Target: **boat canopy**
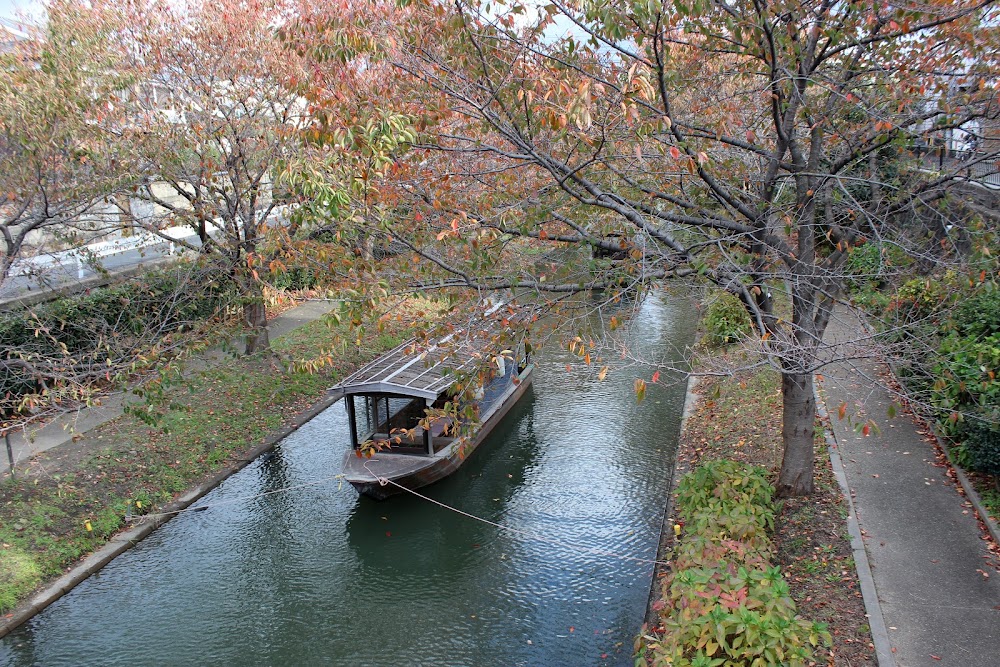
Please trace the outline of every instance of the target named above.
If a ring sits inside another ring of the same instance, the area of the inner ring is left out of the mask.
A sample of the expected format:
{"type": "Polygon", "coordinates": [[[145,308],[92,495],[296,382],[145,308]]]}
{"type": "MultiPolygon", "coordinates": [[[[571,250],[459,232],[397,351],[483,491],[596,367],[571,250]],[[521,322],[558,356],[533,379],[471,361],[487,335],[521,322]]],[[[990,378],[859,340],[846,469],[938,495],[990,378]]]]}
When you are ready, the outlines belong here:
{"type": "Polygon", "coordinates": [[[455,373],[472,370],[482,363],[484,355],[471,344],[458,344],[453,334],[432,345],[423,348],[413,339],[402,344],[361,368],[337,385],[331,388],[332,391],[342,391],[345,395],[366,394],[388,394],[418,397],[433,401],[446,392],[456,379],[455,373]]]}

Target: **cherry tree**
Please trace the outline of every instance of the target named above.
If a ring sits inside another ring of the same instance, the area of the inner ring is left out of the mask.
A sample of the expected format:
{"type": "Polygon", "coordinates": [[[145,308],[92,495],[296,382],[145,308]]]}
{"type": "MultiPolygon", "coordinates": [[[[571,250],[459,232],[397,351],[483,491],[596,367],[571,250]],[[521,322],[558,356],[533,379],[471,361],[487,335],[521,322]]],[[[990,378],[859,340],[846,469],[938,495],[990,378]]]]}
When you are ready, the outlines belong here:
{"type": "Polygon", "coordinates": [[[777,488],[784,495],[809,494],[813,485],[814,373],[841,353],[824,344],[823,335],[843,291],[848,257],[864,243],[913,245],[905,237],[920,217],[937,213],[958,173],[929,168],[915,148],[942,131],[997,120],[997,36],[987,2],[903,3],[881,6],[813,0],[712,2],[706,1],[556,0],[535,4],[416,0],[408,4],[409,19],[392,26],[395,102],[421,121],[418,143],[398,164],[382,191],[407,204],[381,226],[420,259],[396,285],[538,295],[548,303],[565,303],[564,295],[589,290],[642,289],[667,280],[704,280],[736,295],[755,324],[755,351],[782,374],[784,457],[777,488]],[[588,250],[543,269],[533,258],[548,248],[564,251],[575,246],[588,250]]]}
{"type": "Polygon", "coordinates": [[[285,10],[279,2],[194,2],[182,3],[154,2],[106,2],[105,10],[113,9],[122,17],[116,36],[120,61],[133,80],[124,100],[121,132],[126,145],[133,190],[126,212],[136,226],[199,254],[232,279],[242,297],[247,353],[267,348],[266,309],[258,274],[267,262],[261,247],[268,230],[283,224],[278,177],[302,147],[301,133],[309,124],[306,101],[294,90],[294,82],[306,76],[304,59],[284,47],[275,33],[285,10]]]}
{"type": "Polygon", "coordinates": [[[50,248],[58,242],[72,243],[82,236],[93,236],[115,228],[120,220],[110,213],[105,201],[117,192],[121,182],[116,167],[119,157],[116,136],[108,130],[120,90],[126,85],[122,76],[114,70],[107,34],[108,16],[101,11],[60,1],[50,4],[43,24],[27,28],[30,32],[0,56],[0,157],[5,165],[0,173],[0,284],[8,276],[17,260],[50,248]]]}
{"type": "MultiPolygon", "coordinates": [[[[385,156],[406,138],[407,118],[369,107],[349,109],[344,91],[355,90],[372,77],[371,64],[378,45],[363,38],[367,15],[353,10],[349,3],[323,5],[322,24],[309,4],[270,0],[255,2],[137,2],[109,1],[124,18],[117,36],[120,56],[135,80],[126,102],[128,153],[137,177],[129,214],[136,225],[210,259],[235,282],[243,300],[247,353],[269,347],[261,274],[281,270],[286,260],[302,249],[304,238],[324,227],[337,233],[345,201],[364,198],[370,178],[384,171],[392,161],[385,156]],[[323,31],[324,43],[302,41],[296,25],[323,31]],[[182,236],[177,227],[193,230],[194,238],[182,236]]],[[[324,260],[323,270],[332,271],[329,253],[313,253],[324,260]]]]}

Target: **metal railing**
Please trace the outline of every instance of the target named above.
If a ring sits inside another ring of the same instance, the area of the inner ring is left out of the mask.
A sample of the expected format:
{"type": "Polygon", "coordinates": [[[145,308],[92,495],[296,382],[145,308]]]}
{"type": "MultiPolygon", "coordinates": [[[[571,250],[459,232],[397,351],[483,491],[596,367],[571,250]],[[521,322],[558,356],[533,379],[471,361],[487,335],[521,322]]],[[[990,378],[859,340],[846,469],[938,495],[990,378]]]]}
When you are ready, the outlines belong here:
{"type": "MultiPolygon", "coordinates": [[[[176,251],[175,244],[159,235],[146,232],[140,232],[129,236],[92,243],[68,250],[49,253],[32,257],[22,258],[13,262],[8,273],[8,277],[33,277],[42,276],[54,269],[75,269],[77,278],[81,280],[85,277],[85,270],[97,260],[128,252],[168,243],[170,255],[176,251]]],[[[195,235],[192,229],[184,227],[175,227],[162,231],[163,235],[176,239],[182,239],[195,235]]]]}
{"type": "MultiPolygon", "coordinates": [[[[198,235],[190,225],[181,225],[163,229],[157,234],[147,231],[137,231],[132,235],[95,242],[67,250],[48,253],[18,259],[13,262],[8,273],[8,277],[40,277],[56,269],[75,270],[77,279],[82,280],[85,276],[86,269],[94,265],[98,260],[127,252],[140,250],[164,244],[168,245],[168,255],[175,255],[178,251],[176,241],[190,241],[198,235]]],[[[270,211],[269,224],[275,226],[286,226],[296,205],[283,204],[275,207],[270,211]]],[[[215,237],[222,233],[223,222],[218,218],[208,224],[208,235],[215,237]]],[[[142,263],[141,257],[136,263],[142,263]]]]}
{"type": "Polygon", "coordinates": [[[942,172],[954,172],[960,177],[993,189],[1000,189],[1000,157],[997,153],[972,150],[959,150],[937,147],[922,155],[924,163],[927,168],[942,172]]]}

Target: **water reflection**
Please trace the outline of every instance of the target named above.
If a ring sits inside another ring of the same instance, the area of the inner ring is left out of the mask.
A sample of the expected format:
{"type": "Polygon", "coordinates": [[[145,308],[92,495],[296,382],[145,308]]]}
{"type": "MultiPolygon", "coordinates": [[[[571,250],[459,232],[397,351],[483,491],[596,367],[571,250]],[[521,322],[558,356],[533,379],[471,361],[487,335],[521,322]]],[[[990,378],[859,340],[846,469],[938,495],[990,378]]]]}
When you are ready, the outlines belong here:
{"type": "MultiPolygon", "coordinates": [[[[179,516],[9,637],[0,641],[0,665],[183,665],[482,665],[628,665],[632,636],[642,619],[651,569],[655,549],[684,388],[651,388],[645,401],[637,405],[632,389],[633,371],[612,372],[603,383],[586,373],[566,373],[567,358],[556,349],[540,359],[533,389],[456,474],[425,492],[445,504],[521,531],[505,532],[405,494],[377,504],[334,480],[313,484],[337,473],[348,445],[345,410],[336,405],[290,436],[272,456],[251,465],[204,499],[211,509],[179,516]]],[[[628,346],[638,355],[662,355],[689,339],[694,317],[680,316],[673,302],[653,297],[642,306],[628,346]]]]}
{"type": "MultiPolygon", "coordinates": [[[[379,503],[363,496],[347,522],[348,543],[359,563],[373,573],[412,570],[425,573],[459,571],[466,567],[470,551],[488,546],[495,538],[496,528],[485,523],[448,511],[403,493],[379,503]]],[[[453,477],[431,487],[419,490],[421,494],[488,520],[496,521],[504,516],[506,506],[524,480],[526,471],[533,463],[539,449],[530,436],[530,427],[511,432],[510,425],[519,425],[523,421],[529,422],[534,395],[530,389],[492,436],[453,477]],[[513,446],[492,448],[506,443],[513,446]],[[471,503],[475,499],[486,499],[482,502],[471,503]]]]}

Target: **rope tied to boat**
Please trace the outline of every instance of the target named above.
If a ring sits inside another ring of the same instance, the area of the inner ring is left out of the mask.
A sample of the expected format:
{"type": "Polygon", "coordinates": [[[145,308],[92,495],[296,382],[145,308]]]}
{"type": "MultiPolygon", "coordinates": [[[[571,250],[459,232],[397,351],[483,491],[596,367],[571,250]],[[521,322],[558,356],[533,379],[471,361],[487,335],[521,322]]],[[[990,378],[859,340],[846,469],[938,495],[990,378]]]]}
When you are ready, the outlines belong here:
{"type": "Polygon", "coordinates": [[[577,545],[572,545],[566,542],[549,538],[539,534],[510,527],[472,514],[434,499],[377,474],[368,467],[370,461],[366,461],[363,466],[368,473],[383,487],[390,484],[410,494],[447,510],[491,526],[504,531],[564,548],[570,548],[585,551],[595,555],[607,556],[642,564],[650,564],[670,567],[672,562],[655,559],[646,559],[617,553],[612,551],[577,545]]]}
{"type": "MultiPolygon", "coordinates": [[[[670,561],[640,558],[607,550],[573,544],[560,540],[553,539],[539,534],[511,527],[480,517],[417,492],[372,471],[365,461],[364,468],[381,487],[392,485],[416,497],[447,510],[491,526],[503,531],[563,548],[570,548],[588,552],[592,554],[612,557],[623,560],[643,564],[670,566],[670,561]]],[[[339,489],[343,484],[344,476],[342,473],[315,480],[268,490],[263,492],[221,500],[211,503],[193,504],[182,509],[131,516],[131,522],[136,523],[151,519],[165,518],[193,512],[199,512],[227,505],[242,503],[252,500],[316,486],[337,480],[339,489]]]]}

